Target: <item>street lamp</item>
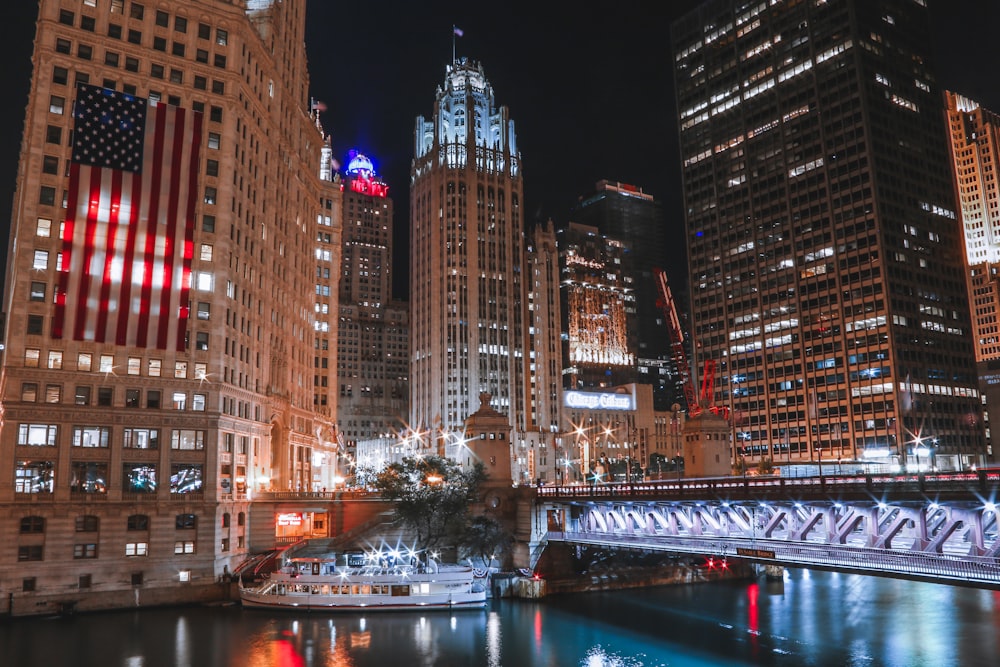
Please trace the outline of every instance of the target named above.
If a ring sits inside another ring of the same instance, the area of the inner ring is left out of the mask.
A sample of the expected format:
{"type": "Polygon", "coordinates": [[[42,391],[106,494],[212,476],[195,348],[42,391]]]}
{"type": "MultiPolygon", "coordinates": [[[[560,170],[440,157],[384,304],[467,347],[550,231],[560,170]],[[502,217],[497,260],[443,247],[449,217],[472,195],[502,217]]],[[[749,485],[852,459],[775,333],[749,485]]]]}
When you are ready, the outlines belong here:
{"type": "Polygon", "coordinates": [[[926,457],[929,452],[929,450],[923,442],[922,439],[919,439],[916,444],[914,448],[914,452],[916,459],[916,465],[918,474],[921,473],[921,464],[920,459],[922,455],[926,457]]]}

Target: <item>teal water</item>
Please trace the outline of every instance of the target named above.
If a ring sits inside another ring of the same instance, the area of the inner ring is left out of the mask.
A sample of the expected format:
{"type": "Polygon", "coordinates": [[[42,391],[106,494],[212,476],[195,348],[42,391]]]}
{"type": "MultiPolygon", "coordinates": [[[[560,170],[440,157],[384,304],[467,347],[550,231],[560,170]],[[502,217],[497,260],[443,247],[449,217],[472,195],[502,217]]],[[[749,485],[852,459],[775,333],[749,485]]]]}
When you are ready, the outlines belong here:
{"type": "Polygon", "coordinates": [[[495,600],[485,610],[429,613],[335,614],[244,610],[238,606],[173,608],[77,615],[61,619],[19,619],[0,621],[0,665],[15,667],[203,667],[375,667],[414,666],[685,667],[763,665],[806,667],[972,667],[1000,665],[1000,592],[807,570],[788,570],[784,581],[730,582],[548,597],[542,601],[495,600]]]}

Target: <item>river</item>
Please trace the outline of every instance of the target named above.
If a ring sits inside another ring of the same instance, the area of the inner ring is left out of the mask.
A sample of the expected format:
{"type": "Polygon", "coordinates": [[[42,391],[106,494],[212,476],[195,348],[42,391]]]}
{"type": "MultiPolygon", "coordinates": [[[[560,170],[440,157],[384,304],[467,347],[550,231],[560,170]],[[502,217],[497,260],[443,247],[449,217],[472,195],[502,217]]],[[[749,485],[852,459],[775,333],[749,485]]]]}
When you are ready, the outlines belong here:
{"type": "Polygon", "coordinates": [[[486,610],[429,613],[335,614],[245,610],[237,605],[217,607],[202,606],[88,614],[56,619],[17,619],[0,621],[0,665],[15,667],[435,667],[689,667],[763,665],[786,667],[974,667],[1000,664],[1000,592],[890,579],[796,569],[786,571],[784,581],[734,581],[609,592],[551,596],[541,601],[493,600],[486,610]]]}

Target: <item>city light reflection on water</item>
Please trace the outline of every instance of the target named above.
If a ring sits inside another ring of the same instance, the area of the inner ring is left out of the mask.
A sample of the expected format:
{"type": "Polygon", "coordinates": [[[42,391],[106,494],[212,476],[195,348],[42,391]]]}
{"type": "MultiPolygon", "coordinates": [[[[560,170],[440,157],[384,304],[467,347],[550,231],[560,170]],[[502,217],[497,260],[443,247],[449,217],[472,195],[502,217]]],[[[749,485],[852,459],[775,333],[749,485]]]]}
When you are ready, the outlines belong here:
{"type": "Polygon", "coordinates": [[[248,611],[237,606],[176,608],[80,615],[64,619],[17,619],[0,623],[0,654],[3,666],[36,667],[71,664],[75,667],[202,667],[390,667],[397,664],[420,667],[457,665],[475,667],[692,667],[758,665],[781,667],[973,667],[996,664],[1000,649],[1000,596],[997,592],[834,573],[789,570],[782,581],[757,580],[551,597],[541,602],[498,600],[485,611],[371,614],[367,615],[248,611]]]}

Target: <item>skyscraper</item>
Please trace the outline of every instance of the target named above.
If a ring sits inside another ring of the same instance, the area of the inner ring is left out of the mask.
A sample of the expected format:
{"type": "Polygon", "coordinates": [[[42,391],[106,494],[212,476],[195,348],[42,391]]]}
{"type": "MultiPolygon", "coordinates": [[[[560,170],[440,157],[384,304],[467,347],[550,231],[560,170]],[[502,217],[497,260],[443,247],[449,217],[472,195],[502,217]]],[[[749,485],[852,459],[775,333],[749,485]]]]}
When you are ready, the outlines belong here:
{"type": "MultiPolygon", "coordinates": [[[[537,395],[547,395],[552,381],[545,376],[550,368],[558,369],[559,342],[528,349],[528,335],[558,336],[558,330],[535,330],[528,295],[536,290],[527,253],[531,244],[524,225],[521,162],[513,123],[506,107],[495,107],[494,92],[481,65],[461,58],[446,66],[445,82],[437,89],[432,119],[416,118],[415,153],[411,171],[410,242],[411,380],[410,427],[429,435],[428,446],[446,450],[448,435],[460,431],[465,419],[479,408],[481,394],[489,394],[491,407],[509,416],[514,439],[550,438],[559,429],[556,415],[535,412],[537,395]],[[536,357],[554,349],[555,360],[536,357]]],[[[547,264],[557,277],[557,258],[553,252],[547,264]]],[[[556,289],[556,285],[541,285],[546,289],[556,289]]]]}
{"type": "MultiPolygon", "coordinates": [[[[948,90],[946,94],[947,114],[953,172],[958,195],[960,220],[964,235],[975,351],[979,370],[980,389],[985,393],[988,410],[985,419],[988,423],[990,414],[1000,413],[1000,329],[996,320],[1000,309],[1000,206],[997,193],[1000,182],[996,172],[1000,159],[1000,116],[966,97],[948,90]]],[[[986,444],[992,450],[991,441],[986,444]]]]}
{"type": "Polygon", "coordinates": [[[776,463],[844,459],[886,465],[962,467],[981,462],[985,453],[961,240],[945,145],[942,102],[931,65],[928,13],[925,3],[901,0],[800,3],[751,3],[711,0],[673,24],[672,29],[696,356],[717,361],[716,402],[734,408],[737,455],[773,458],[776,463]]]}
{"type": "MultiPolygon", "coordinates": [[[[658,410],[666,410],[683,396],[677,384],[668,331],[659,308],[654,269],[661,268],[682,278],[687,266],[666,266],[670,255],[667,251],[668,233],[661,203],[640,187],[601,179],[596,185],[594,192],[580,199],[572,214],[574,221],[597,228],[602,235],[623,242],[625,251],[620,263],[629,288],[628,308],[631,329],[630,333],[633,361],[633,375],[618,383],[636,382],[653,385],[654,404],[658,410]]],[[[675,236],[680,238],[680,229],[675,236]]]]}
{"type": "Polygon", "coordinates": [[[327,143],[308,106],[303,1],[189,2],[158,6],[125,0],[73,3],[43,0],[39,4],[33,71],[14,200],[5,301],[7,320],[2,390],[4,421],[0,438],[0,534],[11,537],[0,547],[0,589],[16,592],[26,605],[45,605],[59,597],[106,606],[170,599],[168,589],[209,584],[246,557],[249,547],[248,503],[262,490],[310,490],[328,484],[322,464],[333,428],[336,396],[327,397],[329,371],[314,370],[314,351],[336,336],[336,317],[329,332],[318,330],[318,276],[338,276],[341,189],[320,175],[327,143]]]}
{"type": "Polygon", "coordinates": [[[575,223],[570,223],[559,231],[561,266],[560,292],[565,332],[563,336],[564,387],[572,389],[608,388],[635,382],[636,335],[634,302],[635,293],[631,274],[625,266],[624,255],[630,250],[621,240],[604,236],[596,227],[575,223]]]}
{"type": "Polygon", "coordinates": [[[337,420],[342,444],[349,452],[357,441],[387,436],[403,430],[407,419],[409,362],[408,347],[407,303],[392,300],[393,204],[388,185],[379,178],[369,157],[352,150],[344,176],[342,258],[339,285],[338,393],[337,420]]]}

